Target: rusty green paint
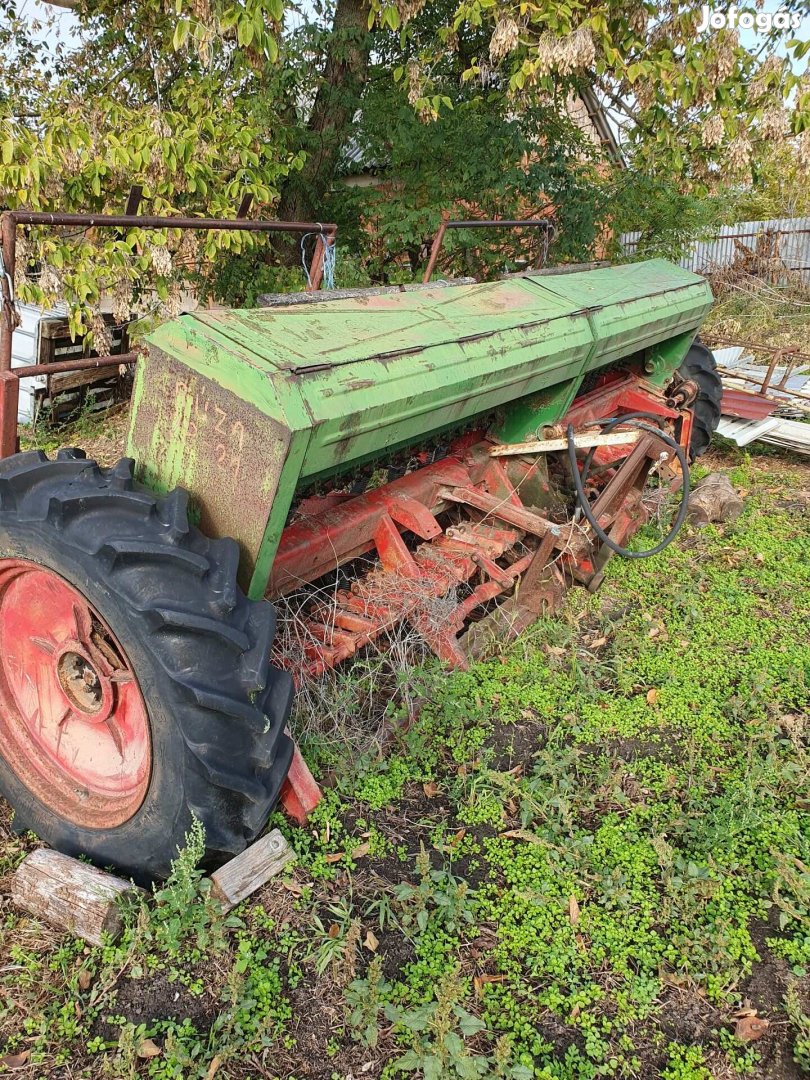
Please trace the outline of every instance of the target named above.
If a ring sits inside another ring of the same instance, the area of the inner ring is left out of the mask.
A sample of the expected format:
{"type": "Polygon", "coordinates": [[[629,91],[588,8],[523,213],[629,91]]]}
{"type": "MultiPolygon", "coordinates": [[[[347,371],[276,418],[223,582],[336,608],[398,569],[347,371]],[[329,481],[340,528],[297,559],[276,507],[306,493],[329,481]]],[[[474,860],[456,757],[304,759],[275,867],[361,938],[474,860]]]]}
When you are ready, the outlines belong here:
{"type": "Polygon", "coordinates": [[[326,303],[249,311],[204,311],[159,326],[149,337],[150,355],[138,372],[128,449],[145,481],[161,491],[182,483],[200,508],[201,525],[212,535],[233,535],[242,547],[244,579],[254,597],[263,595],[279,538],[297,487],[482,417],[497,417],[497,434],[508,441],[520,440],[541,424],[559,421],[587,373],[628,356],[660,386],[672,375],[710,305],[710,293],[704,280],[660,260],[569,275],[518,277],[492,283],[343,299],[326,303]]]}

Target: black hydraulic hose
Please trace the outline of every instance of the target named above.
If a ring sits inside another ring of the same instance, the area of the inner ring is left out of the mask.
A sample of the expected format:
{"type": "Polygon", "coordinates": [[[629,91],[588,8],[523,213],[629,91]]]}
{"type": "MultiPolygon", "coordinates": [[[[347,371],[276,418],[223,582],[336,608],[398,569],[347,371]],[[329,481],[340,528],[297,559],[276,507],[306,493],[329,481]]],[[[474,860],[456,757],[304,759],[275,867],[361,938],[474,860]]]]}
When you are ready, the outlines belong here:
{"type": "Polygon", "coordinates": [[[593,458],[594,447],[589,451],[581,473],[577,462],[574,429],[572,424],[567,425],[566,434],[570,467],[579,505],[586,519],[599,539],[613,551],[623,557],[637,559],[650,557],[663,551],[677,536],[684,522],[688,508],[688,499],[690,488],[688,463],[684,451],[673,438],[661,430],[638,421],[642,418],[658,422],[658,418],[652,414],[635,413],[593,422],[607,431],[627,421],[633,422],[636,427],[653,435],[675,451],[682,473],[681,502],[670,532],[653,548],[642,551],[632,551],[616,543],[601,526],[592,511],[584,490],[584,482],[593,458]]]}
{"type": "MultiPolygon", "coordinates": [[[[620,416],[595,421],[595,423],[603,428],[603,433],[608,434],[616,427],[630,420],[651,420],[659,425],[663,425],[663,419],[653,414],[637,411],[620,416]]],[[[590,470],[597,447],[591,447],[587,453],[582,466],[581,473],[583,484],[590,470]]]]}

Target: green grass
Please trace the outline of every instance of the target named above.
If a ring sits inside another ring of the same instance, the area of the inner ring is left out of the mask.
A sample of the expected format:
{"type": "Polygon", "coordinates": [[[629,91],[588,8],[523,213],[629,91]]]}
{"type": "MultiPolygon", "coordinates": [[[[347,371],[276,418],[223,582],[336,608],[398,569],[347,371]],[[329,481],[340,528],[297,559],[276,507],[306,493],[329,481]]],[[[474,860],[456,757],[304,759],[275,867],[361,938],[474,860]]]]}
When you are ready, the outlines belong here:
{"type": "MultiPolygon", "coordinates": [[[[807,746],[810,670],[809,471],[771,462],[767,473],[744,459],[732,478],[748,491],[744,516],[735,523],[688,533],[654,561],[612,561],[602,593],[572,592],[561,619],[540,625],[503,654],[453,676],[426,669],[423,711],[381,759],[336,763],[334,747],[309,745],[308,754],[335,779],[305,830],[277,819],[300,856],[286,883],[274,882],[225,921],[217,917],[193,864],[197,836],[152,910],[133,911],[122,943],[96,950],[38,927],[4,904],[0,973],[0,1052],[28,1055],[23,1068],[33,1075],[189,1077],[470,1077],[558,1080],[622,1077],[703,1080],[741,1075],[790,1077],[810,1068],[810,837],[807,746]],[[734,1013],[748,999],[772,1024],[763,1040],[746,1045],[734,1038],[734,1013]]],[[[27,844],[9,836],[0,850],[0,869],[11,870],[27,844]]]]}

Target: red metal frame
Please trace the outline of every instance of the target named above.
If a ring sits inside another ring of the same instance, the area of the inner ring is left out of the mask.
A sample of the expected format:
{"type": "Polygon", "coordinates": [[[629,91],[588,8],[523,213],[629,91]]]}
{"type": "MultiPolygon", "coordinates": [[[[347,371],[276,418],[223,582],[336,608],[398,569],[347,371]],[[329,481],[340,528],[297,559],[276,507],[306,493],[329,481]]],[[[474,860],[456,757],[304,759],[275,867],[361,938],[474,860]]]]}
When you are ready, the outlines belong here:
{"type": "MultiPolygon", "coordinates": [[[[286,595],[361,556],[371,556],[371,570],[355,578],[350,588],[336,588],[326,603],[313,596],[298,624],[304,666],[296,665],[296,677],[315,677],[377,642],[400,621],[410,623],[445,664],[463,668],[469,661],[462,637],[468,620],[488,602],[513,590],[520,581],[520,603],[511,601],[515,626],[537,617],[537,604],[554,606],[561,596],[562,575],[594,587],[611,550],[593,545],[581,528],[556,522],[523,503],[519,489],[537,467],[537,458],[511,459],[509,467],[488,455],[493,444],[483,432],[469,433],[452,443],[447,456],[365,494],[349,498],[333,493],[303,501],[297,519],[284,530],[275,561],[268,596],[286,595]],[[442,617],[434,615],[435,601],[442,600],[442,617]],[[419,541],[408,544],[403,533],[419,541]]],[[[621,544],[647,520],[640,500],[646,477],[664,447],[650,434],[633,446],[603,448],[603,456],[593,455],[599,478],[590,482],[599,495],[593,508],[603,527],[621,544]],[[609,467],[624,458],[622,466],[609,467]]],[[[575,402],[564,421],[581,428],[606,417],[641,411],[663,417],[685,446],[689,444],[690,416],[669,407],[657,389],[640,384],[637,375],[614,374],[575,402]]]]}
{"type": "Polygon", "coordinates": [[[433,239],[427,265],[423,275],[423,284],[429,283],[436,266],[443,244],[446,232],[455,229],[494,229],[501,228],[514,229],[528,227],[546,228],[549,243],[554,235],[555,227],[551,219],[554,212],[554,205],[549,203],[544,207],[539,217],[523,219],[483,219],[451,220],[448,211],[443,212],[441,222],[433,239]]]}

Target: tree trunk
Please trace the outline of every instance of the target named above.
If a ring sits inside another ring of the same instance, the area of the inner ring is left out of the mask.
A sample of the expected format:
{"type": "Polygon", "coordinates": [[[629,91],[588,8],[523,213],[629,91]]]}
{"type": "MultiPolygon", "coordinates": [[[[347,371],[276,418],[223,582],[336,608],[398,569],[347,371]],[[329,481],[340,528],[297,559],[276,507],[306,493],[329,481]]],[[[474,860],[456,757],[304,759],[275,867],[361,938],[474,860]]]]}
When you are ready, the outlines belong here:
{"type": "MultiPolygon", "coordinates": [[[[340,153],[350,134],[368,72],[371,38],[368,28],[369,0],[337,0],[329,42],[327,46],[323,71],[307,126],[304,146],[307,156],[302,170],[290,175],[283,186],[277,215],[283,220],[320,220],[323,215],[323,199],[331,186],[340,153]]],[[[297,241],[286,239],[290,260],[296,263],[300,257],[297,241]]]]}

